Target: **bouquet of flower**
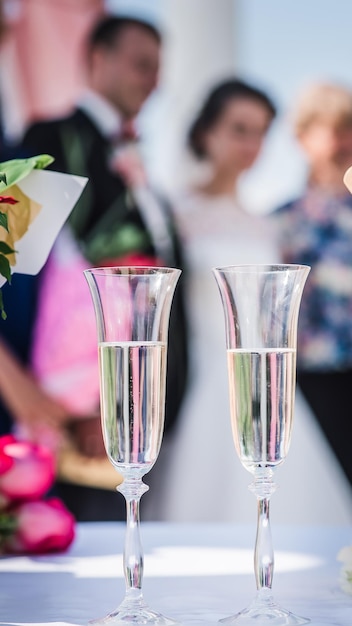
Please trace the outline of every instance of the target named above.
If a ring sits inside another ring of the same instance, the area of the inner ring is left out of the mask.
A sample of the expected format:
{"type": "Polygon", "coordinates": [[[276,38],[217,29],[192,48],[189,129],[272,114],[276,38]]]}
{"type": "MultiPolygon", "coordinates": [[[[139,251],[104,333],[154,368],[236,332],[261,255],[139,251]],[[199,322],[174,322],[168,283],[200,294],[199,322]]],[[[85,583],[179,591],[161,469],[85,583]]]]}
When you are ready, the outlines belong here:
{"type": "MultiPolygon", "coordinates": [[[[12,273],[37,274],[47,260],[49,253],[58,234],[85,186],[88,179],[45,170],[54,160],[50,155],[39,155],[29,158],[11,160],[0,164],[0,288],[7,281],[11,282],[12,273]]],[[[0,289],[0,308],[1,316],[6,319],[2,298],[2,294],[0,289]]]]}
{"type": "Polygon", "coordinates": [[[75,519],[58,498],[52,497],[42,499],[53,484],[55,475],[55,463],[52,454],[44,448],[32,443],[21,441],[10,435],[0,436],[0,553],[38,554],[66,550],[73,540],[75,533],[75,519]]]}

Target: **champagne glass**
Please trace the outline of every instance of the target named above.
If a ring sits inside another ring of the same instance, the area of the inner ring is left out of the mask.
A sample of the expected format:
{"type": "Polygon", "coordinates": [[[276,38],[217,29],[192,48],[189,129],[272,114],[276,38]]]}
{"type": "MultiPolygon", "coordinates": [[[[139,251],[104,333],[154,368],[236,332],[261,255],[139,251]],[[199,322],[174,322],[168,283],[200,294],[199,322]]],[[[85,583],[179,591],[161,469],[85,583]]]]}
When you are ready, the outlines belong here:
{"type": "Polygon", "coordinates": [[[149,488],[141,479],[155,465],[159,452],[163,433],[165,402],[167,343],[170,309],[175,288],[181,271],[172,268],[138,267],[91,268],[84,272],[92,295],[97,325],[100,379],[101,417],[104,442],[108,457],[114,468],[125,478],[117,489],[125,496],[127,512],[126,535],[123,558],[126,587],[125,598],[115,611],[93,623],[114,625],[143,624],[162,626],[172,626],[177,622],[151,610],[145,602],[142,595],[143,554],[140,536],[139,509],[140,498],[149,488]]]}
{"type": "Polygon", "coordinates": [[[285,459],[289,448],[293,422],[296,370],[297,323],[301,296],[310,268],[302,265],[250,265],[217,268],[213,270],[220,292],[225,318],[230,405],[233,436],[236,450],[242,464],[254,476],[250,489],[256,496],[258,504],[257,530],[254,559],[257,594],[250,606],[233,616],[220,620],[225,623],[240,626],[253,624],[283,626],[303,624],[311,621],[295,615],[279,606],[273,599],[272,588],[274,561],[269,514],[270,497],[275,490],[274,471],[285,459]]]}

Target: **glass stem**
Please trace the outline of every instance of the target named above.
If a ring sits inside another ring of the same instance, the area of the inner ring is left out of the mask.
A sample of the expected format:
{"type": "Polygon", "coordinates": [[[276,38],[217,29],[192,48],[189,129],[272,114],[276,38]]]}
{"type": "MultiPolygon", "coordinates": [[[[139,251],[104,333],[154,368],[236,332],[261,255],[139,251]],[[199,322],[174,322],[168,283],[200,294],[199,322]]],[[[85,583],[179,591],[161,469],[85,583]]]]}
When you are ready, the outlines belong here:
{"type": "Polygon", "coordinates": [[[123,563],[126,586],[126,596],[137,601],[142,599],[143,562],[144,558],[140,534],[140,501],[141,497],[149,488],[140,477],[132,479],[125,478],[124,482],[116,489],[125,496],[127,517],[125,541],[123,559],[123,563]]]}
{"type": "Polygon", "coordinates": [[[258,506],[257,529],[254,557],[254,563],[256,582],[258,592],[265,590],[271,590],[274,570],[274,555],[270,524],[270,510],[269,506],[270,502],[270,497],[277,487],[273,481],[273,474],[272,470],[267,468],[255,474],[254,481],[250,486],[251,491],[256,495],[258,506]]]}

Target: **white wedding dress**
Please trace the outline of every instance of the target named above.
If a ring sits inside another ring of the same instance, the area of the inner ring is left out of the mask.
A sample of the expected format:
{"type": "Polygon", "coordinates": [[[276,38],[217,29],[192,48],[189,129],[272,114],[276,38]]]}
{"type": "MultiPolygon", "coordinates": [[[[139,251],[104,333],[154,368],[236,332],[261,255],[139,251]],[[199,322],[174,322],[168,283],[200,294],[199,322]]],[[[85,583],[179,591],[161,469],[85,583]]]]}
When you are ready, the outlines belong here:
{"type": "MultiPolygon", "coordinates": [[[[234,447],[230,423],[224,316],[218,288],[211,270],[214,266],[280,262],[267,219],[245,213],[230,196],[214,198],[193,192],[184,198],[177,207],[176,215],[188,268],[186,290],[186,304],[190,325],[190,375],[189,386],[176,429],[162,445],[160,456],[153,473],[156,479],[150,493],[149,512],[147,518],[174,521],[216,521],[255,522],[256,510],[254,496],[247,490],[252,477],[241,465],[234,447]]],[[[273,518],[275,522],[330,523],[350,523],[352,519],[351,491],[335,460],[301,397],[297,394],[296,418],[291,449],[286,461],[276,472],[276,480],[281,488],[272,497],[273,518]]]]}

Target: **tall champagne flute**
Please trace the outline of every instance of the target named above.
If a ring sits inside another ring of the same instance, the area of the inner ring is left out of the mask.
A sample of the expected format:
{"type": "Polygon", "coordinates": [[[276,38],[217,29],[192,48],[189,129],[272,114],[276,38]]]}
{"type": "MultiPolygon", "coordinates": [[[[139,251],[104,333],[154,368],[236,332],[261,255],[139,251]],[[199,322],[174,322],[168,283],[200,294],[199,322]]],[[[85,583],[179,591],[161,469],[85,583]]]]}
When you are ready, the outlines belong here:
{"type": "Polygon", "coordinates": [[[152,468],[158,457],[163,433],[165,401],[167,346],[169,318],[173,295],[181,271],[173,268],[137,267],[90,268],[84,272],[92,295],[96,319],[98,339],[102,430],[107,455],[114,468],[123,475],[123,483],[117,488],[126,498],[127,517],[126,534],[123,560],[126,585],[126,596],[116,610],[95,623],[116,625],[143,624],[162,626],[171,626],[177,623],[150,609],[144,600],[142,592],[143,558],[139,522],[139,505],[141,496],[149,489],[141,478],[152,468]]]}
{"type": "Polygon", "coordinates": [[[285,459],[289,449],[293,422],[296,370],[296,352],[298,313],[303,290],[310,268],[302,265],[250,265],[217,268],[213,270],[220,292],[225,318],[231,418],[235,448],[242,464],[254,476],[250,488],[257,498],[258,506],[257,530],[254,560],[257,594],[251,605],[235,615],[220,621],[240,626],[253,624],[283,626],[303,624],[310,621],[281,608],[274,600],[271,592],[274,563],[269,514],[270,497],[275,490],[274,471],[285,459]]]}

